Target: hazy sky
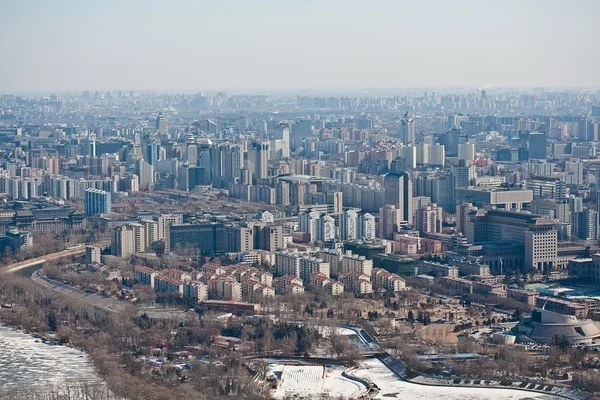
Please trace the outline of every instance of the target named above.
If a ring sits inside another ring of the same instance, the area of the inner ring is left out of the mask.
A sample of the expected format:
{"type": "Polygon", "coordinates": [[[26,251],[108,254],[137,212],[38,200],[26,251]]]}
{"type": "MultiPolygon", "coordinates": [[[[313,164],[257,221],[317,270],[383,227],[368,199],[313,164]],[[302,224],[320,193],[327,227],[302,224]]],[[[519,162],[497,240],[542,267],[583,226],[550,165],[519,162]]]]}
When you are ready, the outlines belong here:
{"type": "Polygon", "coordinates": [[[495,87],[569,86],[600,87],[600,0],[522,0],[356,1],[350,0],[194,1],[172,0],[0,0],[0,93],[23,92],[135,89],[179,90],[246,89],[399,88],[462,86],[475,87],[489,84],[495,87]]]}

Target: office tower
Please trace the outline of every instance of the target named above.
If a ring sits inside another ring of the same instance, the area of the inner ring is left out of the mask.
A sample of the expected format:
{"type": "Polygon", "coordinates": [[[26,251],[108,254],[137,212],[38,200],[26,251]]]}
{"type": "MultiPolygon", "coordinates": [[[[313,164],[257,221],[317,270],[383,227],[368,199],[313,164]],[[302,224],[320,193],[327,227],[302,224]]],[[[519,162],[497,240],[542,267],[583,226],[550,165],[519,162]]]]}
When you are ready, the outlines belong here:
{"type": "Polygon", "coordinates": [[[584,141],[590,141],[589,137],[588,136],[588,120],[584,118],[582,118],[578,120],[577,129],[578,127],[578,136],[579,140],[584,141]]]}
{"type": "Polygon", "coordinates": [[[270,142],[267,140],[263,140],[256,144],[255,150],[256,154],[255,156],[256,158],[254,169],[254,175],[256,179],[264,179],[268,178],[268,162],[270,154],[270,142]]]}
{"type": "Polygon", "coordinates": [[[186,146],[185,150],[186,160],[189,166],[190,165],[196,165],[197,163],[198,151],[196,144],[196,139],[193,135],[189,134],[186,139],[186,146]]]}
{"type": "Polygon", "coordinates": [[[159,113],[156,119],[155,126],[156,130],[161,134],[168,133],[167,121],[162,112],[159,112],[159,113]]]}
{"type": "Polygon", "coordinates": [[[100,214],[111,214],[111,193],[102,190],[92,189],[87,189],[85,192],[84,204],[85,208],[85,216],[94,216],[100,214]]]}
{"type": "Polygon", "coordinates": [[[479,210],[469,214],[469,221],[467,225],[467,239],[469,243],[490,242],[494,243],[501,242],[512,243],[524,247],[526,253],[522,263],[527,268],[534,268],[540,271],[548,272],[555,268],[558,261],[557,256],[557,232],[555,228],[558,221],[546,218],[542,218],[538,215],[522,212],[499,210],[479,210]]]}
{"type": "Polygon", "coordinates": [[[87,245],[85,251],[86,251],[85,256],[85,261],[86,265],[90,265],[96,263],[100,263],[101,261],[101,248],[90,245],[87,245]]]}
{"type": "Polygon", "coordinates": [[[415,122],[411,113],[407,112],[402,119],[401,124],[401,139],[403,144],[415,143],[416,133],[415,122]]]}
{"type": "Polygon", "coordinates": [[[476,171],[476,167],[465,160],[461,158],[457,167],[452,167],[451,171],[455,189],[456,187],[465,187],[470,186],[473,179],[477,177],[476,171]]]}
{"type": "Polygon", "coordinates": [[[190,245],[199,249],[201,255],[211,255],[224,252],[224,240],[223,242],[224,227],[222,223],[201,223],[197,224],[173,224],[168,227],[170,250],[180,246],[190,245]]]}
{"type": "Polygon", "coordinates": [[[309,137],[313,135],[313,125],[311,119],[302,119],[297,121],[292,124],[291,133],[292,137],[309,137]]]}
{"type": "Polygon", "coordinates": [[[146,162],[142,159],[138,159],[136,162],[136,173],[139,178],[139,187],[144,190],[149,190],[154,182],[154,170],[153,166],[146,162]]]}
{"type": "Polygon", "coordinates": [[[393,233],[398,231],[403,221],[402,212],[393,205],[389,204],[386,204],[385,207],[380,208],[379,213],[379,237],[385,239],[393,239],[393,233]]]}
{"type": "Polygon", "coordinates": [[[466,143],[464,144],[459,144],[458,147],[458,158],[461,159],[468,160],[466,161],[471,161],[475,159],[475,144],[470,143],[466,143]]]}
{"type": "Polygon", "coordinates": [[[468,221],[468,216],[471,211],[478,210],[472,203],[462,203],[456,206],[456,227],[455,232],[461,234],[466,235],[466,225],[468,221]]]}
{"type": "Polygon", "coordinates": [[[430,144],[424,143],[419,143],[415,145],[416,149],[416,164],[421,165],[430,165],[431,146],[430,144]]]}
{"type": "Polygon", "coordinates": [[[355,209],[350,209],[343,212],[343,214],[340,219],[340,240],[354,240],[359,239],[359,219],[358,214],[355,209]]]}
{"type": "Polygon", "coordinates": [[[212,177],[211,170],[212,162],[211,157],[212,153],[211,149],[212,145],[212,140],[205,138],[199,138],[197,142],[197,163],[198,167],[202,169],[202,184],[206,185],[212,183],[212,177]]]}
{"type": "Polygon", "coordinates": [[[404,162],[404,167],[407,169],[415,169],[417,164],[417,150],[415,146],[411,145],[409,146],[403,146],[401,149],[401,156],[404,162]]]}
{"type": "Polygon", "coordinates": [[[598,211],[586,208],[582,211],[573,214],[572,223],[572,231],[574,236],[582,240],[598,240],[598,228],[599,222],[598,211]]]}
{"type": "Polygon", "coordinates": [[[248,117],[243,115],[241,116],[235,117],[234,122],[236,126],[238,133],[238,134],[242,134],[248,131],[249,124],[248,121],[248,117]]]}
{"type": "Polygon", "coordinates": [[[571,213],[574,213],[578,212],[583,211],[584,207],[583,206],[583,199],[582,197],[578,197],[574,195],[570,195],[566,198],[569,203],[569,209],[571,213]]]}
{"type": "Polygon", "coordinates": [[[156,142],[153,141],[146,144],[146,153],[144,158],[146,162],[153,166],[155,169],[160,158],[161,148],[160,144],[156,142]]]}
{"type": "Polygon", "coordinates": [[[525,180],[524,188],[533,191],[533,200],[542,199],[549,199],[562,200],[566,198],[567,190],[566,184],[562,179],[542,176],[533,176],[525,180]]]}
{"type": "Polygon", "coordinates": [[[568,201],[564,200],[559,201],[551,199],[540,199],[538,200],[533,200],[531,204],[532,211],[533,213],[547,216],[553,219],[557,219],[559,222],[570,223],[571,221],[571,215],[570,206],[568,201]]]}
{"type": "Polygon", "coordinates": [[[396,209],[400,212],[400,218],[404,221],[412,221],[413,210],[412,209],[412,199],[413,195],[412,190],[412,181],[410,175],[406,171],[401,173],[390,173],[385,175],[384,180],[384,189],[385,193],[384,202],[385,205],[394,205],[396,209]]]}
{"type": "Polygon", "coordinates": [[[86,155],[90,157],[96,157],[96,138],[95,134],[91,134],[87,139],[85,145],[86,145],[86,149],[85,154],[86,155]]]}
{"type": "Polygon", "coordinates": [[[541,159],[545,160],[547,157],[547,136],[545,132],[531,132],[529,135],[529,159],[541,159]]]}
{"type": "Polygon", "coordinates": [[[445,146],[437,143],[431,145],[430,149],[429,164],[433,166],[440,166],[442,169],[445,165],[445,146]]]}

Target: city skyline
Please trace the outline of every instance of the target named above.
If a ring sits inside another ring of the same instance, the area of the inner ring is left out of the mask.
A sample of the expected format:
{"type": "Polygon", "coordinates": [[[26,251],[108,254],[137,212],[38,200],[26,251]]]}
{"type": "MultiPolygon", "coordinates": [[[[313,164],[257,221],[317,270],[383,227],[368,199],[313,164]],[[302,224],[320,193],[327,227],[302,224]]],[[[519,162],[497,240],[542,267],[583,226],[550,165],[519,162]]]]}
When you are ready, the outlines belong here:
{"type": "Polygon", "coordinates": [[[199,90],[286,91],[311,89],[348,90],[363,88],[426,88],[456,86],[471,87],[599,87],[600,79],[595,73],[600,65],[600,57],[592,51],[595,37],[600,37],[600,27],[592,23],[600,8],[597,2],[530,1],[526,3],[507,2],[482,4],[468,1],[450,3],[433,1],[418,5],[384,1],[369,9],[356,2],[313,2],[291,3],[195,2],[169,8],[157,2],[85,3],[64,0],[50,4],[31,2],[0,2],[0,49],[12,59],[0,65],[0,93],[14,93],[95,90],[195,91],[199,90]]]}

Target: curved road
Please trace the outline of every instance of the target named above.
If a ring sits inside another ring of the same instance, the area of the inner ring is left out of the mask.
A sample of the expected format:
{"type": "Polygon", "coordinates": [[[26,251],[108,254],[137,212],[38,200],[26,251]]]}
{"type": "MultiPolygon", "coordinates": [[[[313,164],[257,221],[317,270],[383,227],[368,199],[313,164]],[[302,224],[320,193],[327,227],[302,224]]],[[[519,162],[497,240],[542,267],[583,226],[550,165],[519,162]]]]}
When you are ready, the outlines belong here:
{"type": "Polygon", "coordinates": [[[79,300],[102,310],[109,312],[120,312],[126,308],[126,304],[116,299],[100,295],[93,293],[89,293],[67,284],[48,278],[39,269],[31,275],[32,280],[38,284],[47,288],[69,296],[75,300],[79,300]]]}

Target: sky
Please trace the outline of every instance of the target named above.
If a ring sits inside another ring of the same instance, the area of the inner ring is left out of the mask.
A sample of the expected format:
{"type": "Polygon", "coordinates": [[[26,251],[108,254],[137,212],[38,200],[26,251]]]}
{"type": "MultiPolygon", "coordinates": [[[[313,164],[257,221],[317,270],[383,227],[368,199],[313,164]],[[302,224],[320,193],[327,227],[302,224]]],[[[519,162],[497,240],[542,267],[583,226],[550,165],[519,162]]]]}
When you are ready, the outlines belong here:
{"type": "Polygon", "coordinates": [[[600,87],[600,0],[418,0],[263,0],[172,0],[0,0],[0,93],[67,92],[86,90],[147,90],[192,92],[204,90],[287,90],[383,88],[438,88],[454,86],[473,87],[600,87]]]}

